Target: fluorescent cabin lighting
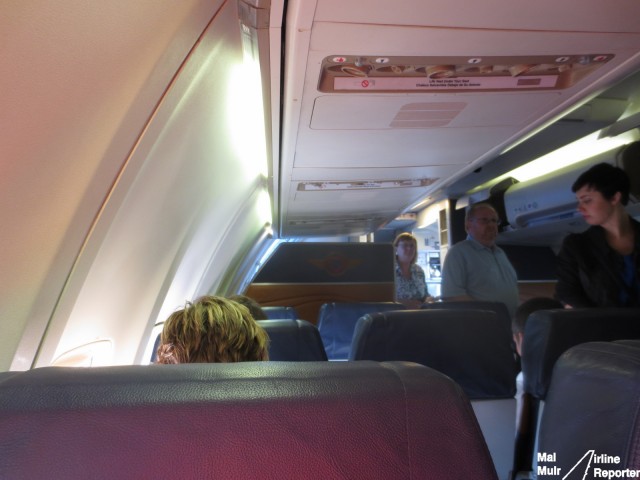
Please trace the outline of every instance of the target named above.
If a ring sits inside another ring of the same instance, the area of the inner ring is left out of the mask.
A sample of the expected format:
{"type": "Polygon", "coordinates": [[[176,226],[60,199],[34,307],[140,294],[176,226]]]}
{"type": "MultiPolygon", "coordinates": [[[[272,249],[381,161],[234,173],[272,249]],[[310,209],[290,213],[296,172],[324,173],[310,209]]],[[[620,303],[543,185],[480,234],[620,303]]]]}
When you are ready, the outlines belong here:
{"type": "Polygon", "coordinates": [[[513,178],[521,182],[533,179],[555,171],[640,139],[640,135],[637,130],[631,130],[614,137],[599,138],[601,131],[597,131],[538,158],[513,170],[469,190],[466,195],[471,195],[492,186],[509,177],[513,178]]]}
{"type": "Polygon", "coordinates": [[[507,173],[504,177],[512,177],[521,182],[535,178],[548,173],[565,167],[629,143],[635,140],[637,136],[634,132],[630,131],[615,137],[608,137],[599,139],[600,131],[597,131],[572,143],[566,145],[507,173]]]}
{"type": "Polygon", "coordinates": [[[227,110],[228,114],[230,136],[235,152],[242,163],[249,179],[259,176],[267,177],[268,171],[263,101],[261,83],[260,71],[258,63],[246,57],[244,63],[235,67],[229,79],[229,90],[227,110]]]}

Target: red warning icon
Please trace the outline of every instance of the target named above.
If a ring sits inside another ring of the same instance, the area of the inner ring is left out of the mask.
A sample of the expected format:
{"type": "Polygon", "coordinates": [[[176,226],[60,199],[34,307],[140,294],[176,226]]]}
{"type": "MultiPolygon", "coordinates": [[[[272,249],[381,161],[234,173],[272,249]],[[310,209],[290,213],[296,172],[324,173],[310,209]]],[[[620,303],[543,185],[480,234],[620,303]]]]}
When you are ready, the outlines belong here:
{"type": "Polygon", "coordinates": [[[363,80],[361,83],[362,87],[364,88],[368,88],[370,84],[371,83],[367,80],[363,80]]]}

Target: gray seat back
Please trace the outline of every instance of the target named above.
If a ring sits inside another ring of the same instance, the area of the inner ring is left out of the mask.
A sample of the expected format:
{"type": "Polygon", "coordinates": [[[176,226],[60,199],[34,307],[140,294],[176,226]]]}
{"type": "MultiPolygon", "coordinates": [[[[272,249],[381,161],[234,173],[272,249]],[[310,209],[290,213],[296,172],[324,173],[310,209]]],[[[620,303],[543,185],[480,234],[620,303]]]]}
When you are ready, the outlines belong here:
{"type": "Polygon", "coordinates": [[[524,390],[531,407],[524,411],[519,423],[523,426],[516,445],[516,470],[527,471],[534,469],[535,452],[537,448],[539,426],[545,406],[545,400],[556,362],[565,351],[579,344],[597,341],[612,341],[622,339],[640,339],[640,309],[617,308],[575,309],[542,310],[532,313],[528,318],[525,328],[522,351],[522,368],[524,380],[524,390]]]}
{"type": "Polygon", "coordinates": [[[567,350],[573,346],[583,343],[595,341],[610,341],[622,339],[640,339],[640,309],[618,308],[593,308],[591,309],[567,309],[538,311],[530,315],[526,323],[523,343],[522,364],[525,391],[538,399],[545,399],[556,360],[567,350]]]}
{"type": "Polygon", "coordinates": [[[575,478],[632,478],[622,472],[626,469],[640,470],[640,377],[640,344],[593,342],[579,345],[566,351],[556,363],[546,399],[539,435],[536,471],[539,476],[556,466],[564,477],[573,468],[575,478]],[[605,477],[595,474],[597,468],[614,473],[605,477]],[[610,461],[615,456],[619,461],[610,461]]]}

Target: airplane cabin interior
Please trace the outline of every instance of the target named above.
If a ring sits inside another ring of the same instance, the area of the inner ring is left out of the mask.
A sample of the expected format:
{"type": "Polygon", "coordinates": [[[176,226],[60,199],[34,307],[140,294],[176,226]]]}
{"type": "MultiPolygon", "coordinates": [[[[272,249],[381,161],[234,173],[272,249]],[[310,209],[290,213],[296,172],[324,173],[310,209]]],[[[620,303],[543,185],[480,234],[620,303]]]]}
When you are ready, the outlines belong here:
{"type": "MultiPolygon", "coordinates": [[[[0,417],[0,475],[43,475],[45,462],[20,471],[27,457],[13,447],[12,429],[32,432],[29,441],[55,456],[61,453],[42,446],[52,438],[36,428],[37,420],[49,421],[46,411],[27,399],[30,395],[59,395],[51,382],[72,382],[53,409],[69,417],[72,435],[88,434],[75,423],[75,410],[114,422],[111,408],[136,411],[163,381],[162,366],[150,365],[163,320],[186,302],[203,295],[247,294],[266,306],[297,317],[296,331],[278,339],[302,338],[322,348],[326,365],[253,366],[250,375],[266,395],[252,405],[248,388],[237,392],[238,406],[268,412],[280,394],[268,382],[284,381],[293,414],[301,414],[305,387],[321,400],[317,405],[325,422],[348,416],[349,408],[320,382],[330,377],[350,401],[363,403],[363,417],[350,421],[351,428],[367,428],[376,412],[361,389],[375,389],[376,374],[385,379],[381,391],[398,397],[394,374],[408,387],[407,412],[422,427],[440,429],[411,402],[431,401],[419,382],[439,384],[456,406],[446,412],[475,433],[458,450],[443,448],[441,457],[406,461],[418,470],[468,455],[467,462],[449,478],[469,478],[476,466],[481,479],[511,475],[514,443],[487,435],[494,425],[493,402],[509,413],[501,423],[515,438],[515,408],[508,380],[498,398],[474,397],[443,376],[395,362],[396,358],[361,358],[362,385],[354,387],[347,349],[353,332],[368,337],[361,317],[383,325],[398,317],[417,340],[452,311],[395,311],[392,241],[399,232],[411,232],[419,239],[419,259],[434,297],[439,297],[441,267],[450,247],[465,238],[464,211],[475,202],[490,202],[501,216],[497,244],[507,252],[519,276],[520,299],[553,295],[556,255],[566,234],[586,230],[570,186],[579,174],[600,161],[621,167],[632,180],[628,214],[640,219],[640,160],[623,153],[640,139],[640,4],[633,0],[438,2],[431,0],[66,0],[0,1],[0,217],[4,226],[0,241],[0,417]],[[347,340],[329,341],[318,325],[334,322],[342,302],[351,308],[347,340]],[[132,399],[83,397],[82,380],[95,387],[95,396],[112,384],[132,399]],[[147,368],[154,372],[138,398],[134,379],[147,368]],[[64,367],[106,367],[74,377],[64,367]],[[14,465],[1,459],[16,454],[14,465]]],[[[183,402],[162,394],[153,412],[199,408],[197,382],[202,378],[226,392],[204,403],[222,408],[220,416],[238,413],[223,399],[235,395],[221,368],[181,370],[166,366],[169,389],[176,392],[187,381],[183,402]]],[[[628,314],[611,312],[616,334],[603,335],[597,319],[582,342],[613,342],[610,346],[578,347],[576,356],[610,362],[637,379],[634,343],[614,343],[640,337],[628,314]]],[[[533,395],[535,422],[540,422],[547,402],[556,417],[562,386],[553,384],[533,395]]],[[[427,448],[415,431],[401,432],[401,422],[384,402],[385,421],[397,440],[427,448]]],[[[483,311],[478,319],[510,338],[510,322],[497,311],[483,311]]],[[[354,475],[353,470],[333,470],[331,458],[318,461],[317,474],[329,478],[354,475]]],[[[544,373],[574,342],[548,357],[525,360],[544,373]]],[[[274,449],[296,445],[283,428],[274,438],[274,449]]],[[[367,437],[393,458],[386,439],[377,431],[367,437]]],[[[265,476],[316,476],[273,467],[265,476]]],[[[574,379],[575,357],[563,357],[563,374],[574,379]]],[[[624,386],[630,406],[640,402],[636,384],[624,386]]],[[[592,431],[594,455],[610,447],[592,431]]],[[[542,439],[561,452],[553,438],[547,418],[542,439]]],[[[545,466],[538,478],[556,472],[548,457],[538,457],[545,466]]],[[[551,328],[541,327],[534,334],[553,345],[551,328]]],[[[309,431],[310,423],[289,420],[292,431],[309,431]]],[[[337,463],[349,461],[338,448],[328,449],[337,463]]],[[[624,454],[622,464],[640,470],[639,461],[624,454]]],[[[568,332],[573,332],[579,315],[567,314],[568,332]]],[[[318,432],[312,448],[330,448],[318,432]]],[[[272,324],[274,337],[294,324],[272,324]]],[[[449,359],[449,373],[455,381],[457,360],[449,359]]],[[[261,430],[259,437],[266,449],[272,438],[261,430]]],[[[425,478],[399,468],[401,478],[425,478]]],[[[146,429],[151,424],[132,415],[134,424],[146,429]]],[[[577,426],[561,438],[581,435],[577,426]]],[[[460,441],[453,430],[447,446],[460,441]]],[[[239,468],[239,477],[257,474],[239,468]]],[[[488,352],[477,352],[479,366],[488,352]]],[[[144,469],[141,458],[128,461],[144,469]]],[[[296,463],[310,460],[296,453],[296,463]]],[[[54,475],[74,475],[63,468],[54,475]]],[[[203,433],[201,441],[218,441],[203,433]]]]}

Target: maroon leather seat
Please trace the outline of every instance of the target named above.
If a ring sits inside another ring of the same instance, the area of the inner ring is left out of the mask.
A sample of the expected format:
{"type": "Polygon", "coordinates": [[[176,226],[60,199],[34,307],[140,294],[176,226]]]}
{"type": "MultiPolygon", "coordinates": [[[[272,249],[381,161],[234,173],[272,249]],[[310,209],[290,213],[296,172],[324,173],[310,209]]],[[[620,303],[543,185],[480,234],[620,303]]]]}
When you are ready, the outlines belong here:
{"type": "Polygon", "coordinates": [[[453,381],[429,368],[411,363],[341,362],[264,362],[254,363],[132,366],[89,369],[45,368],[0,376],[0,478],[79,478],[110,479],[170,478],[191,479],[216,478],[251,479],[261,478],[350,479],[496,479],[495,470],[467,397],[453,381]]]}

